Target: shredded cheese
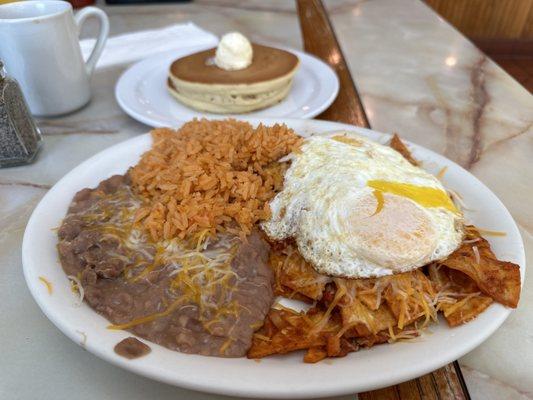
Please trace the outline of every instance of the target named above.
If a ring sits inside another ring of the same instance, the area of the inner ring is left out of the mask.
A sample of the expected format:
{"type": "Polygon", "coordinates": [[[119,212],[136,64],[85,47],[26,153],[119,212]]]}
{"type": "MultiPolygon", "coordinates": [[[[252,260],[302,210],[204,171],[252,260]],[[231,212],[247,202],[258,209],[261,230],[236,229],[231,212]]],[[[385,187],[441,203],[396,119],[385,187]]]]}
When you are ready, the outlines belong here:
{"type": "Polygon", "coordinates": [[[373,216],[381,212],[384,206],[384,198],[383,193],[379,190],[375,189],[374,191],[373,189],[373,195],[375,198],[377,202],[377,205],[375,210],[373,214],[371,215],[373,216]]]}
{"type": "Polygon", "coordinates": [[[343,326],[336,335],[339,338],[341,338],[347,331],[351,329],[357,325],[357,323],[354,323],[350,324],[344,324],[343,326]]]}
{"type": "Polygon", "coordinates": [[[507,233],[502,231],[488,230],[486,229],[476,228],[478,232],[482,235],[494,236],[498,236],[502,237],[507,235],[507,233]]]}
{"type": "Polygon", "coordinates": [[[447,190],[450,194],[454,203],[455,203],[462,212],[463,210],[470,211],[475,211],[472,209],[467,207],[463,200],[462,196],[456,191],[453,190],[449,188],[447,190]]]}
{"type": "Polygon", "coordinates": [[[53,291],[53,287],[52,283],[42,276],[39,276],[38,279],[42,282],[43,282],[46,287],[47,291],[48,291],[49,295],[52,295],[53,291]]]}
{"type": "Polygon", "coordinates": [[[392,326],[389,326],[388,329],[390,340],[395,341],[396,341],[396,334],[395,336],[394,330],[392,326]]]}
{"type": "Polygon", "coordinates": [[[437,178],[437,179],[441,180],[444,176],[448,168],[448,166],[443,166],[445,167],[442,167],[439,171],[436,176],[437,178]]]}
{"type": "Polygon", "coordinates": [[[111,330],[122,330],[129,329],[135,326],[153,321],[158,318],[167,316],[177,309],[181,305],[184,303],[185,298],[179,298],[174,302],[166,309],[164,311],[152,314],[144,317],[138,318],[123,324],[110,324],[107,328],[111,330]]]}
{"type": "MultiPolygon", "coordinates": [[[[404,341],[409,341],[418,338],[421,334],[419,329],[417,327],[416,329],[399,331],[400,332],[389,339],[389,343],[399,342],[404,341]]],[[[389,329],[389,337],[391,331],[389,329]]]]}
{"type": "Polygon", "coordinates": [[[224,355],[227,349],[231,344],[234,341],[230,338],[228,338],[222,345],[220,348],[220,354],[223,355],[224,355]]]}
{"type": "MultiPolygon", "coordinates": [[[[109,256],[125,264],[123,275],[126,282],[135,283],[148,279],[152,271],[166,268],[171,279],[167,292],[169,298],[164,298],[156,312],[121,324],[110,324],[109,329],[128,329],[169,315],[179,307],[197,306],[200,320],[206,330],[210,331],[230,317],[236,320],[242,311],[251,313],[231,297],[240,278],[231,268],[231,262],[235,255],[239,238],[226,234],[220,234],[216,243],[211,245],[212,229],[201,229],[186,240],[177,238],[163,240],[156,243],[151,242],[148,234],[141,229],[138,221],[143,218],[144,213],[141,199],[132,193],[130,187],[123,187],[111,195],[102,193],[102,201],[96,202],[80,216],[87,225],[87,229],[103,233],[104,240],[109,239],[119,243],[115,249],[108,252],[109,256]]],[[[80,295],[79,304],[83,300],[84,294],[79,277],[69,277],[72,283],[72,289],[80,295]]]]}
{"type": "Polygon", "coordinates": [[[313,327],[310,332],[311,334],[319,332],[322,330],[329,320],[329,318],[333,310],[337,305],[340,301],[342,297],[346,294],[346,287],[343,285],[339,287],[338,286],[334,298],[326,311],[320,320],[313,327]]]}
{"type": "Polygon", "coordinates": [[[84,289],[79,278],[72,275],[68,275],[67,278],[70,280],[71,284],[71,289],[73,293],[78,294],[78,298],[76,303],[75,304],[76,307],[80,307],[83,301],[84,297],[84,289]]]}
{"type": "Polygon", "coordinates": [[[207,234],[200,234],[192,250],[177,238],[159,243],[152,263],[144,267],[140,273],[132,278],[134,282],[144,278],[152,271],[163,266],[175,269],[168,274],[172,277],[169,289],[175,300],[164,311],[156,313],[119,325],[112,325],[109,329],[128,329],[139,324],[143,324],[168,315],[182,305],[190,303],[199,307],[199,318],[206,330],[210,332],[227,317],[232,316],[236,319],[243,307],[236,301],[231,299],[231,294],[239,277],[231,268],[231,264],[237,249],[236,242],[229,239],[222,239],[215,250],[206,251],[207,234]]]}
{"type": "Polygon", "coordinates": [[[254,338],[256,338],[260,340],[270,342],[272,339],[267,336],[257,333],[255,333],[254,336],[254,338]]]}
{"type": "Polygon", "coordinates": [[[76,330],[76,333],[80,334],[82,338],[82,340],[78,343],[83,347],[87,346],[86,345],[87,339],[87,334],[85,332],[78,330],[76,330]]]}
{"type": "Polygon", "coordinates": [[[477,292],[473,293],[467,294],[465,298],[461,300],[449,307],[444,311],[444,316],[447,317],[455,312],[461,307],[468,301],[472,298],[480,295],[480,292],[477,292]]]}
{"type": "Polygon", "coordinates": [[[341,135],[337,135],[330,138],[332,139],[339,142],[351,145],[356,147],[360,147],[362,144],[362,142],[360,140],[353,138],[341,135]]]}
{"type": "Polygon", "coordinates": [[[474,245],[473,247],[472,245],[472,249],[475,257],[476,265],[479,266],[481,261],[480,255],[478,247],[474,245]]]}

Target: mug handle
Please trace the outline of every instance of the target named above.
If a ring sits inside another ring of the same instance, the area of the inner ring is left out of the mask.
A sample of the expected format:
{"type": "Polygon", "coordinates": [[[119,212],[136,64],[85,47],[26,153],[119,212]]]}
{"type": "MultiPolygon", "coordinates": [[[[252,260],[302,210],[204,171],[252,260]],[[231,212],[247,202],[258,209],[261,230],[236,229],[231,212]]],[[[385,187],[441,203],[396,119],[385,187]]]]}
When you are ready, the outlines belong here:
{"type": "Polygon", "coordinates": [[[94,7],[85,7],[76,13],[74,17],[79,29],[80,30],[86,19],[90,17],[96,17],[99,21],[100,24],[98,37],[95,45],[89,57],[86,62],[86,70],[88,75],[91,76],[94,70],[96,63],[102,52],[106,42],[109,32],[109,21],[105,12],[98,8],[94,7]]]}

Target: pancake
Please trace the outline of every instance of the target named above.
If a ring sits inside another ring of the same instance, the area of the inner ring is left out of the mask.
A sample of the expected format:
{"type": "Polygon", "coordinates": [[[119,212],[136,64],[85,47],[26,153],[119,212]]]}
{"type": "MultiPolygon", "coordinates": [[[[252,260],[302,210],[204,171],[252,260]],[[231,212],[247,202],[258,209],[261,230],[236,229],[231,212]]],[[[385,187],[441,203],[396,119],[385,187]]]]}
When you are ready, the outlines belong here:
{"type": "Polygon", "coordinates": [[[264,108],[277,103],[284,99],[290,91],[293,77],[299,65],[299,59],[290,52],[270,47],[253,44],[253,63],[245,69],[229,71],[220,68],[213,64],[216,48],[197,53],[178,59],[171,64],[167,84],[168,89],[172,96],[186,105],[198,110],[219,113],[244,113],[264,108]]]}
{"type": "Polygon", "coordinates": [[[253,52],[253,62],[249,67],[241,70],[228,71],[218,67],[210,60],[214,60],[216,48],[214,48],[187,56],[174,61],[170,67],[170,75],[175,79],[191,83],[208,84],[233,85],[245,84],[247,85],[274,80],[287,75],[294,71],[297,67],[299,62],[297,57],[292,53],[279,49],[256,44],[252,44],[253,52]]]}

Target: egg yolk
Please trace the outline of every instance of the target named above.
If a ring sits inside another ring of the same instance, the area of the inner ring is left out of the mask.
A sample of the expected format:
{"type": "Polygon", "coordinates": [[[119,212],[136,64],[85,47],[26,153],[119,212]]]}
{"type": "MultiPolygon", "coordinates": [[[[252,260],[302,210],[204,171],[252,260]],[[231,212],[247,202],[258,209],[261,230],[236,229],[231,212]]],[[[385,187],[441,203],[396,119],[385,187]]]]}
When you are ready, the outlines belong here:
{"type": "Polygon", "coordinates": [[[459,212],[452,201],[445,191],[435,188],[415,185],[406,183],[378,180],[370,180],[366,184],[377,191],[393,194],[411,199],[412,200],[424,207],[442,207],[455,213],[459,212]]]}
{"type": "Polygon", "coordinates": [[[373,196],[374,196],[377,202],[377,205],[375,210],[372,216],[378,214],[382,210],[384,205],[384,201],[383,192],[378,190],[374,190],[373,192],[373,196]]]}

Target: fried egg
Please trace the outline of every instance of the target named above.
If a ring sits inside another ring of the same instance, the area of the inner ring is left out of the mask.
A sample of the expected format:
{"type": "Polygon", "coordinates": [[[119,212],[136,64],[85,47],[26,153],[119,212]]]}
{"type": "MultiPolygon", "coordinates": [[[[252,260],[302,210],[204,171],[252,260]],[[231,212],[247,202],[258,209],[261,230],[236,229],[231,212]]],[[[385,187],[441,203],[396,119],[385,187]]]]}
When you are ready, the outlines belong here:
{"type": "Polygon", "coordinates": [[[283,189],[270,202],[271,218],[262,223],[262,228],[272,240],[280,241],[293,238],[301,254],[319,272],[327,275],[354,278],[378,277],[413,270],[434,261],[445,258],[459,246],[463,237],[463,217],[437,178],[420,168],[412,165],[393,149],[357,135],[345,133],[336,133],[323,136],[313,136],[305,140],[299,151],[290,155],[291,165],[285,176],[283,189]]]}

